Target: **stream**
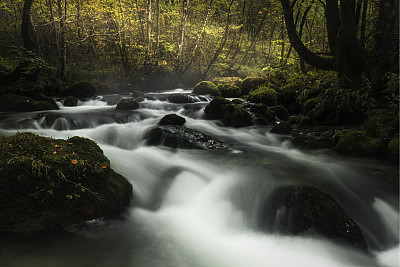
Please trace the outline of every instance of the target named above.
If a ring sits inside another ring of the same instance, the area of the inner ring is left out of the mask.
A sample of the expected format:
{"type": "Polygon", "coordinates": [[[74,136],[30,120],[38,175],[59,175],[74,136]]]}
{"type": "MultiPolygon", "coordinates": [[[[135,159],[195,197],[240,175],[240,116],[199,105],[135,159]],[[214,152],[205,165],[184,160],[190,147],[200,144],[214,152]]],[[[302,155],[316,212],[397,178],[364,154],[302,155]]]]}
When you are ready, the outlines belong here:
{"type": "Polygon", "coordinates": [[[207,96],[193,97],[194,103],[186,104],[174,104],[165,100],[167,95],[173,93],[190,94],[190,90],[177,89],[161,93],[148,94],[137,110],[116,110],[116,105],[125,95],[103,95],[87,101],[80,101],[76,107],[64,107],[61,100],[57,103],[61,109],[56,111],[17,113],[0,113],[0,135],[7,136],[20,131],[27,131],[50,137],[66,139],[73,136],[87,137],[97,142],[111,162],[111,168],[128,179],[133,186],[134,202],[123,217],[107,221],[99,220],[90,221],[83,227],[70,228],[67,232],[20,240],[0,240],[0,266],[24,267],[28,266],[57,267],[66,266],[199,267],[317,267],[350,266],[399,267],[399,197],[397,189],[388,188],[378,179],[397,179],[398,167],[384,162],[366,159],[346,158],[319,150],[304,152],[293,147],[288,136],[271,134],[268,126],[255,126],[240,128],[223,127],[220,121],[205,120],[204,108],[210,100],[207,96]],[[310,185],[333,196],[350,217],[358,224],[368,244],[368,253],[319,237],[281,235],[270,231],[261,231],[257,225],[265,203],[276,187],[290,184],[310,185]],[[217,150],[189,150],[145,145],[144,137],[149,129],[157,124],[163,116],[172,113],[178,114],[186,119],[186,127],[198,130],[223,141],[231,149],[217,150]]]}

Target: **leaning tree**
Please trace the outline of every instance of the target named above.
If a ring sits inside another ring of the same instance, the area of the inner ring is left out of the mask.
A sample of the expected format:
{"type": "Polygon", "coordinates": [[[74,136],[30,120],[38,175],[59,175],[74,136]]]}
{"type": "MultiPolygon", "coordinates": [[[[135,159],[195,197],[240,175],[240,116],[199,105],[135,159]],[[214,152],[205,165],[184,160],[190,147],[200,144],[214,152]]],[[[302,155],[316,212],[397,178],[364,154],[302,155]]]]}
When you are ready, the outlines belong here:
{"type": "Polygon", "coordinates": [[[324,14],[326,22],[326,31],[328,36],[329,56],[322,56],[310,50],[302,41],[297,32],[293,16],[293,10],[296,4],[297,0],[292,1],[288,0],[280,0],[284,13],[286,28],[291,43],[301,58],[310,65],[316,68],[326,70],[337,70],[340,81],[347,86],[354,89],[359,88],[362,83],[364,77],[368,78],[376,90],[382,88],[385,73],[390,72],[398,72],[399,44],[399,0],[319,0],[314,4],[322,4],[324,9],[324,14]],[[366,22],[367,10],[370,5],[377,10],[377,16],[374,29],[370,33],[373,37],[373,48],[367,50],[365,46],[366,42],[366,22]]]}

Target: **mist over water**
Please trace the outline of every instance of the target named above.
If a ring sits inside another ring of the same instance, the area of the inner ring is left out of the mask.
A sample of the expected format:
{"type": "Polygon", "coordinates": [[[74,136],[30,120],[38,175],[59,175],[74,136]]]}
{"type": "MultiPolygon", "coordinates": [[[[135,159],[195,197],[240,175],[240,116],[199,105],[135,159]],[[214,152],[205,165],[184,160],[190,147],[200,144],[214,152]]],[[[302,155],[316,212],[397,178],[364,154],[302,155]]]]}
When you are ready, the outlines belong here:
{"type": "MultiPolygon", "coordinates": [[[[255,126],[237,129],[221,126],[220,122],[204,120],[204,108],[207,104],[207,98],[200,98],[190,104],[175,104],[167,102],[162,94],[155,94],[140,103],[140,109],[132,111],[119,111],[115,109],[116,103],[126,96],[110,95],[79,103],[78,107],[64,107],[62,101],[58,102],[61,110],[45,112],[39,119],[34,119],[40,112],[20,114],[0,113],[0,135],[11,135],[19,131],[30,131],[46,136],[65,139],[76,135],[89,138],[97,142],[111,162],[111,167],[131,182],[134,193],[133,205],[122,218],[109,221],[95,220],[82,227],[71,229],[66,233],[20,241],[0,240],[0,266],[113,266],[230,267],[337,267],[346,266],[399,267],[399,209],[398,196],[377,182],[375,174],[377,170],[387,175],[395,175],[391,167],[378,162],[363,162],[320,153],[305,153],[293,148],[287,136],[270,134],[268,127],[255,126]],[[311,185],[333,196],[347,213],[360,227],[368,243],[369,249],[367,253],[318,237],[287,236],[269,232],[262,232],[257,225],[262,211],[275,189],[287,184],[302,184],[311,185]],[[188,150],[146,146],[144,140],[147,131],[156,125],[163,116],[172,113],[178,114],[186,119],[186,127],[199,130],[225,142],[231,148],[219,151],[188,150]]],[[[177,90],[166,93],[190,93],[190,91],[177,90]]]]}

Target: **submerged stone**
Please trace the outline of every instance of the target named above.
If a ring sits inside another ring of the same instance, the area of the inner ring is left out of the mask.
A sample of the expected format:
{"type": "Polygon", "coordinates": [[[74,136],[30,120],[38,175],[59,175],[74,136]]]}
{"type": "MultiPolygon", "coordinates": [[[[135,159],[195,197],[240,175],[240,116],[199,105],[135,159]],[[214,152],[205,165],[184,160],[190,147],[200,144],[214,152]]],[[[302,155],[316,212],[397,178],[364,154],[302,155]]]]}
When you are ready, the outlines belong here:
{"type": "Polygon", "coordinates": [[[168,114],[163,117],[159,123],[159,125],[175,125],[182,126],[184,125],[186,121],[185,118],[182,117],[175,114],[168,114]]]}
{"type": "Polygon", "coordinates": [[[344,242],[350,245],[363,250],[367,250],[367,244],[358,225],[352,220],[340,206],[333,197],[313,187],[301,185],[293,185],[280,188],[274,191],[265,208],[265,212],[262,219],[262,226],[268,230],[279,233],[297,235],[321,235],[327,238],[335,241],[344,242]]]}
{"type": "Polygon", "coordinates": [[[107,218],[119,215],[131,201],[132,195],[132,185],[123,177],[110,169],[110,163],[96,143],[88,139],[80,137],[73,137],[67,140],[63,140],[41,137],[31,133],[20,133],[4,138],[0,142],[1,152],[0,159],[0,235],[29,234],[37,232],[62,230],[67,227],[87,221],[103,217],[107,218]]]}

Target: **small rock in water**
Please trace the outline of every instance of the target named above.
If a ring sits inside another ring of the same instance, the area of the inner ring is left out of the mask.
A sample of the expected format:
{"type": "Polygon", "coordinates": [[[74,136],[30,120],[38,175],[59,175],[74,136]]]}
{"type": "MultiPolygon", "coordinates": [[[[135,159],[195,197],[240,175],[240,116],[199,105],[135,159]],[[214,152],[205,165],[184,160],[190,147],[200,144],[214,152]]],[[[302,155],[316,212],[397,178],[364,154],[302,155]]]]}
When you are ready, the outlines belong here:
{"type": "Polygon", "coordinates": [[[184,125],[186,121],[185,118],[182,117],[175,114],[169,114],[165,116],[164,116],[159,123],[159,125],[173,125],[182,126],[184,125]]]}
{"type": "Polygon", "coordinates": [[[123,110],[131,110],[138,109],[140,106],[138,102],[133,98],[128,98],[130,99],[123,99],[117,104],[116,109],[123,110]]]}

